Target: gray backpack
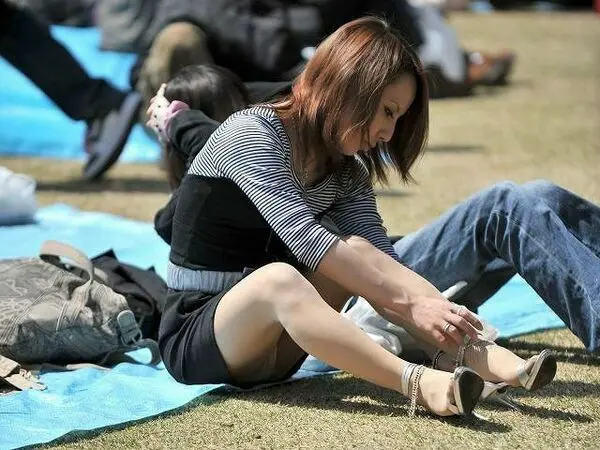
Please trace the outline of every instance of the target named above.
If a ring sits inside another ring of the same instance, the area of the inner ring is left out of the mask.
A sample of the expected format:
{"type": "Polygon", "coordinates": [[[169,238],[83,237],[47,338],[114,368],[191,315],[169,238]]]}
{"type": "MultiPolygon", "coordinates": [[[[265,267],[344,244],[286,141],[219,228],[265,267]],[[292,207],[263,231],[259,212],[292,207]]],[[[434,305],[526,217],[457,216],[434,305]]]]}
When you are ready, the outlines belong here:
{"type": "Polygon", "coordinates": [[[160,361],[156,342],[142,337],[141,331],[124,297],[100,282],[89,259],[77,249],[55,241],[46,241],[42,246],[39,257],[0,260],[0,378],[20,389],[30,388],[39,389],[44,388],[31,374],[21,368],[20,364],[50,364],[88,363],[104,364],[127,351],[144,347],[149,348],[152,354],[152,365],[160,361]],[[75,264],[76,269],[63,263],[60,258],[67,258],[75,264]]]}

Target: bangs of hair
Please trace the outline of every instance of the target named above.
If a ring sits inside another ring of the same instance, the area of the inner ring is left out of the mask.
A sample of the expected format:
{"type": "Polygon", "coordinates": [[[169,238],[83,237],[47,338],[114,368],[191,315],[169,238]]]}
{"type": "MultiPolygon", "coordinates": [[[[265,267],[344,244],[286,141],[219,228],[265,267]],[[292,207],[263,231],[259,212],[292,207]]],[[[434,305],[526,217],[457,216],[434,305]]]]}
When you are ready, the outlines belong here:
{"type": "Polygon", "coordinates": [[[293,121],[297,143],[293,156],[296,164],[304,165],[308,157],[314,158],[319,166],[330,172],[341,162],[340,144],[345,136],[357,131],[364,137],[368,135],[369,126],[376,114],[384,89],[405,73],[415,77],[416,91],[415,98],[405,115],[398,120],[391,140],[375,149],[360,151],[357,156],[363,161],[373,179],[385,184],[387,180],[387,167],[393,166],[404,182],[411,180],[410,169],[424,148],[428,129],[428,93],[425,75],[417,55],[396,29],[390,26],[385,20],[374,17],[365,17],[345,24],[321,43],[294,84],[289,95],[274,105],[281,118],[293,121]],[[341,129],[341,118],[347,113],[351,124],[348,129],[341,129]]]}

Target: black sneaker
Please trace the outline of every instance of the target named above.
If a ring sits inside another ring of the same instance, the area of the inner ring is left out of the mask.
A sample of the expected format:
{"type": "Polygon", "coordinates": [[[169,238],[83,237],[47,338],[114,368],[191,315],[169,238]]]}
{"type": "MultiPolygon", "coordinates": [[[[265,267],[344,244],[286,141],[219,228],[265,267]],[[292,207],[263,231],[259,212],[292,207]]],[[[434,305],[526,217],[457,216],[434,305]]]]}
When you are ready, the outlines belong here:
{"type": "Polygon", "coordinates": [[[95,180],[100,178],[110,167],[116,163],[122,152],[128,137],[138,117],[138,113],[141,103],[141,95],[134,91],[128,94],[119,108],[108,113],[105,117],[94,120],[88,126],[85,145],[88,157],[83,170],[83,178],[87,180],[95,180]]]}

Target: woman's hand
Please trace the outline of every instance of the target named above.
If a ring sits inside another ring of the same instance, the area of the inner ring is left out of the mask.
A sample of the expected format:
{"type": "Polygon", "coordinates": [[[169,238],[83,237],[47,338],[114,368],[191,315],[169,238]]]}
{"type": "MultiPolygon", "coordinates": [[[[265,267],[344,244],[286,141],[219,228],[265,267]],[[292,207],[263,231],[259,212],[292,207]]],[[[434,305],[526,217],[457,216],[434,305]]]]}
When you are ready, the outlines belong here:
{"type": "Polygon", "coordinates": [[[176,114],[183,110],[189,109],[189,107],[186,103],[176,100],[170,103],[163,95],[167,84],[162,84],[156,95],[151,99],[147,114],[150,120],[145,124],[155,132],[161,144],[168,142],[167,128],[170,121],[176,114]]]}
{"type": "Polygon", "coordinates": [[[460,306],[443,298],[418,296],[410,303],[409,312],[412,321],[416,327],[434,338],[436,342],[443,344],[449,339],[453,340],[456,344],[460,346],[464,344],[464,337],[467,336],[474,340],[478,340],[478,331],[483,329],[483,325],[476,316],[464,306],[460,306]]]}
{"type": "Polygon", "coordinates": [[[464,337],[468,336],[472,339],[477,340],[479,331],[483,329],[483,325],[476,315],[463,306],[458,305],[443,298],[426,296],[413,296],[408,304],[404,303],[402,314],[393,310],[393,306],[385,308],[387,315],[391,315],[390,319],[397,319],[390,321],[402,324],[407,322],[425,335],[431,337],[436,344],[446,345],[451,342],[460,346],[464,344],[464,337]]]}

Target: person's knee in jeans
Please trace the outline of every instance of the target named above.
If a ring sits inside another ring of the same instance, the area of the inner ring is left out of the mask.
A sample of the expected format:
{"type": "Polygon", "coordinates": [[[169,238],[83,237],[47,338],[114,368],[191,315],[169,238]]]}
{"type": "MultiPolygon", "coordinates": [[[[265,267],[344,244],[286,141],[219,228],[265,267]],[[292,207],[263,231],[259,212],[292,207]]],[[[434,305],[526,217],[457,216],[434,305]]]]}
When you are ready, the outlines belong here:
{"type": "Polygon", "coordinates": [[[503,181],[494,184],[474,194],[463,203],[463,207],[468,204],[470,214],[476,214],[470,218],[486,219],[489,218],[490,213],[495,210],[510,211],[513,207],[513,201],[516,193],[520,192],[521,188],[518,184],[508,181],[503,181]]]}
{"type": "Polygon", "coordinates": [[[547,180],[539,179],[522,184],[522,187],[527,193],[540,198],[545,198],[550,197],[556,195],[560,188],[555,184],[547,180]]]}
{"type": "Polygon", "coordinates": [[[142,66],[136,88],[142,96],[142,105],[140,122],[145,123],[145,113],[150,103],[150,99],[154,96],[162,84],[167,82],[181,69],[186,66],[198,64],[208,64],[214,61],[209,51],[206,34],[200,27],[188,22],[174,22],[164,27],[158,34],[152,43],[148,56],[142,66]]]}

